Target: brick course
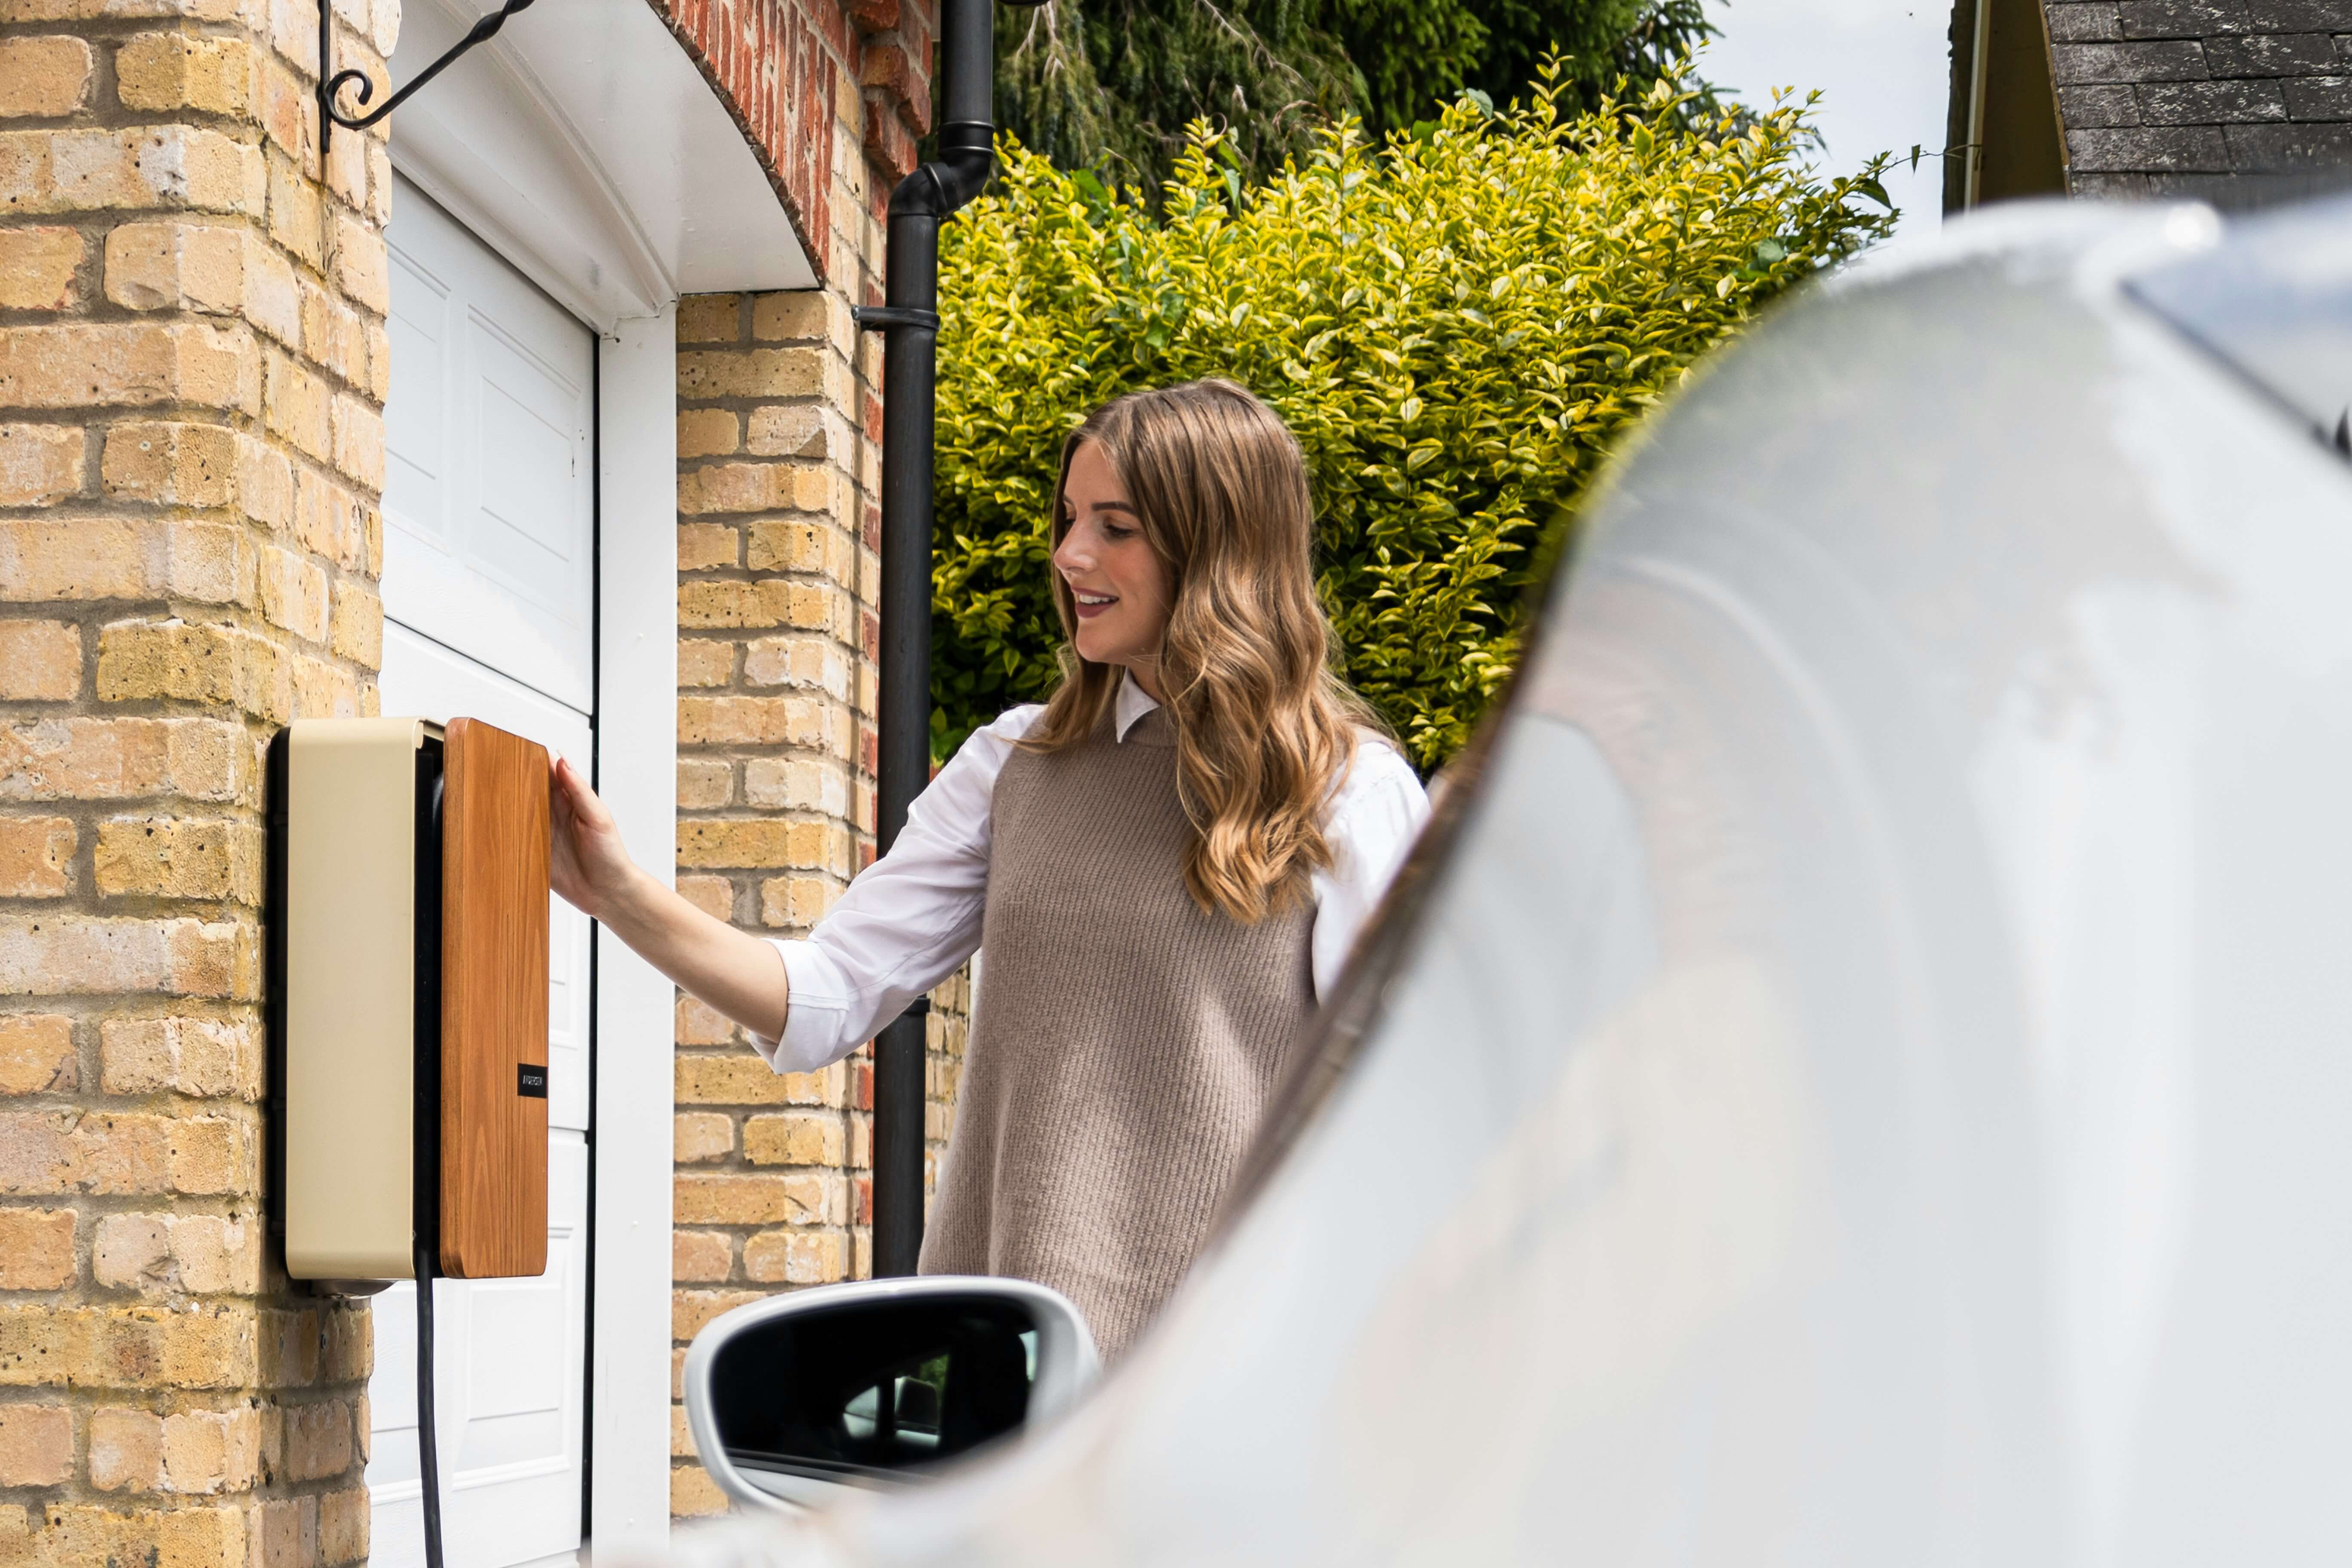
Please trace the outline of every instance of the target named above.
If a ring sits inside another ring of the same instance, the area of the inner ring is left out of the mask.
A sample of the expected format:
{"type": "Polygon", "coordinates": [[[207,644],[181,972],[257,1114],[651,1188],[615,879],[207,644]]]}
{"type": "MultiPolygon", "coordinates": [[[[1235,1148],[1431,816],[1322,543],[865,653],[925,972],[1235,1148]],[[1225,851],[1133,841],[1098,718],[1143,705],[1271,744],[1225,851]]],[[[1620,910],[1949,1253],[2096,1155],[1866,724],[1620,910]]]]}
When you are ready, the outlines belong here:
{"type": "MultiPolygon", "coordinates": [[[[148,7],[100,0],[16,0],[0,21],[0,1561],[337,1564],[365,1557],[366,1308],[293,1295],[264,1237],[260,991],[261,750],[292,716],[370,711],[379,642],[384,245],[390,173],[380,137],[345,136],[322,171],[308,82],[316,60],[316,11],[226,0],[148,7]]],[[[397,6],[337,5],[343,52],[373,59],[391,45],[397,6]]]]}

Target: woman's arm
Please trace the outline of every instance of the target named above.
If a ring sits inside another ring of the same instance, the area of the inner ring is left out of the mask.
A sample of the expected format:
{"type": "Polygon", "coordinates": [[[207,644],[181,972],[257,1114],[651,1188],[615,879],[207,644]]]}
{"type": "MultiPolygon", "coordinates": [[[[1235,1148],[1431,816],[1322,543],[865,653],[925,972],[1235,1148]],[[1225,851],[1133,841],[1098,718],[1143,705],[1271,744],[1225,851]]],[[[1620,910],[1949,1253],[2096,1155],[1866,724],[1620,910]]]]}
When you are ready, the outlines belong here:
{"type": "Polygon", "coordinates": [[[613,816],[568,762],[558,759],[551,777],[551,879],[556,893],[606,927],[671,981],[757,1036],[781,1035],[788,1011],[789,993],[786,967],[774,946],[707,915],[635,866],[628,855],[613,816]]]}
{"type": "Polygon", "coordinates": [[[845,1056],[964,963],[980,942],[988,877],[994,784],[1006,760],[1042,709],[1016,708],[969,737],[913,803],[891,850],[852,881],[807,940],[778,943],[792,989],[793,1007],[782,1036],[755,1031],[753,1046],[778,1071],[807,1071],[845,1056]]]}

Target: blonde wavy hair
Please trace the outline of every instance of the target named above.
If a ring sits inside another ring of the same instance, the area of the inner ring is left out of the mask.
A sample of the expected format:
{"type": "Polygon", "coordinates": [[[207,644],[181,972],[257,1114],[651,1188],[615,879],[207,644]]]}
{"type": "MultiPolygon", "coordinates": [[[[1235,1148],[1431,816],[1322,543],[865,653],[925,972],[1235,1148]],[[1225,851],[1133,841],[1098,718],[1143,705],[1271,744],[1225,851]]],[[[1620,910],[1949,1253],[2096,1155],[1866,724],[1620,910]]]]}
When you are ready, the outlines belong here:
{"type": "MultiPolygon", "coordinates": [[[[1313,511],[1306,465],[1297,439],[1273,411],[1240,385],[1213,378],[1122,396],[1096,411],[1066,440],[1054,504],[1053,542],[1057,549],[1069,525],[1064,498],[1072,456],[1083,443],[1095,442],[1121,482],[1171,584],[1171,607],[1158,677],[1177,745],[1179,798],[1194,831],[1183,865],[1186,886],[1200,908],[1248,924],[1286,910],[1305,895],[1311,875],[1333,864],[1321,815],[1364,732],[1386,735],[1376,716],[1331,668],[1331,631],[1315,588],[1311,562],[1313,511]]],[[[1022,744],[1049,753],[1085,741],[1107,721],[1124,671],[1077,655],[1073,594],[1057,571],[1051,584],[1066,636],[1063,681],[1022,744]]]]}

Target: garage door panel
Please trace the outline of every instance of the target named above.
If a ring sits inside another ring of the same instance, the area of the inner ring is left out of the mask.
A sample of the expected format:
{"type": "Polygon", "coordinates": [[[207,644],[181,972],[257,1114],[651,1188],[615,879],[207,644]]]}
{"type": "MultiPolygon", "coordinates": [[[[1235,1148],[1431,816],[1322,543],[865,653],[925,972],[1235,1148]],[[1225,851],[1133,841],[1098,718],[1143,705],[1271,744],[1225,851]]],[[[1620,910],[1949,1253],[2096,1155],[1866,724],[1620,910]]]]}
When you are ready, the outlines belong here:
{"type": "Polygon", "coordinates": [[[386,615],[500,671],[513,679],[584,713],[593,696],[588,675],[574,669],[571,648],[545,628],[520,618],[526,601],[510,585],[488,574],[481,566],[436,557],[411,542],[407,549],[394,549],[397,530],[386,529],[386,615]],[[415,600],[425,602],[421,613],[415,600]]]}
{"type": "Polygon", "coordinates": [[[593,702],[593,337],[406,182],[399,183],[389,241],[394,283],[393,386],[388,407],[384,603],[387,616],[584,712],[593,702]]]}
{"type": "MultiPolygon", "coordinates": [[[[578,1132],[556,1132],[551,1136],[549,1258],[546,1273],[530,1280],[437,1281],[436,1409],[444,1496],[444,1537],[449,1568],[513,1568],[572,1551],[579,1542],[585,1357],[587,1148],[578,1132]]],[[[373,1432],[367,1479],[373,1506],[372,1563],[386,1565],[423,1563],[421,1489],[418,1468],[414,1285],[402,1282],[375,1299],[376,1373],[369,1389],[373,1432]]]]}
{"type": "MultiPolygon", "coordinates": [[[[386,406],[387,479],[385,509],[393,531],[421,535],[446,548],[443,525],[447,474],[446,401],[443,395],[420,395],[414,397],[392,396],[386,406]]],[[[419,389],[442,387],[450,374],[445,344],[448,287],[413,257],[395,251],[392,256],[394,308],[388,331],[395,380],[419,389]]]]}
{"type": "Polygon", "coordinates": [[[585,544],[575,523],[579,415],[586,392],[477,313],[470,325],[478,384],[484,466],[479,490],[481,522],[474,542],[481,564],[497,571],[513,592],[553,610],[562,610],[575,581],[585,544]]]}
{"type": "Polygon", "coordinates": [[[518,1473],[516,1468],[563,1462],[570,1457],[566,1439],[567,1395],[579,1369],[569,1357],[564,1311],[576,1282],[571,1278],[574,1224],[550,1224],[548,1272],[531,1280],[479,1280],[467,1285],[469,1324],[466,1373],[466,1424],[451,1461],[455,1474],[518,1473]]]}
{"type": "MultiPolygon", "coordinates": [[[[593,760],[593,336],[409,185],[400,184],[392,227],[394,379],[388,405],[383,711],[436,720],[469,715],[534,741],[587,772],[593,760]]],[[[591,990],[591,923],[561,900],[550,899],[548,1264],[537,1279],[436,1283],[436,1398],[445,1539],[450,1568],[510,1568],[570,1560],[581,1541],[585,1457],[591,990]]],[[[373,1562],[383,1568],[423,1563],[415,1288],[404,1282],[375,1299],[376,1373],[370,1385],[373,1562]]]]}

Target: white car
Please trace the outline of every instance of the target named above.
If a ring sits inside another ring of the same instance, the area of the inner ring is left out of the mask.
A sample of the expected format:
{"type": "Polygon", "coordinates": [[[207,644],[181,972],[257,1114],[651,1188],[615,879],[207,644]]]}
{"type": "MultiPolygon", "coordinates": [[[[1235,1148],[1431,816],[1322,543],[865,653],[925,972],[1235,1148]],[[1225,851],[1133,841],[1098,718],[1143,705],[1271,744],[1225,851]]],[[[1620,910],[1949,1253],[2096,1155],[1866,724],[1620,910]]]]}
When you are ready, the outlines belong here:
{"type": "Polygon", "coordinates": [[[1057,1297],[1000,1280],[877,1282],[763,1302],[712,1324],[692,1352],[693,1431],[706,1464],[754,1516],[677,1545],[688,1563],[1153,1568],[1203,1564],[2178,1564],[2352,1563],[2352,203],[2225,223],[2201,205],[2016,207],[1967,220],[1924,259],[1860,268],[1778,311],[1715,361],[1614,468],[1511,694],[1300,1058],[1225,1229],[1150,1333],[1089,1393],[1091,1347],[1057,1297]]]}

